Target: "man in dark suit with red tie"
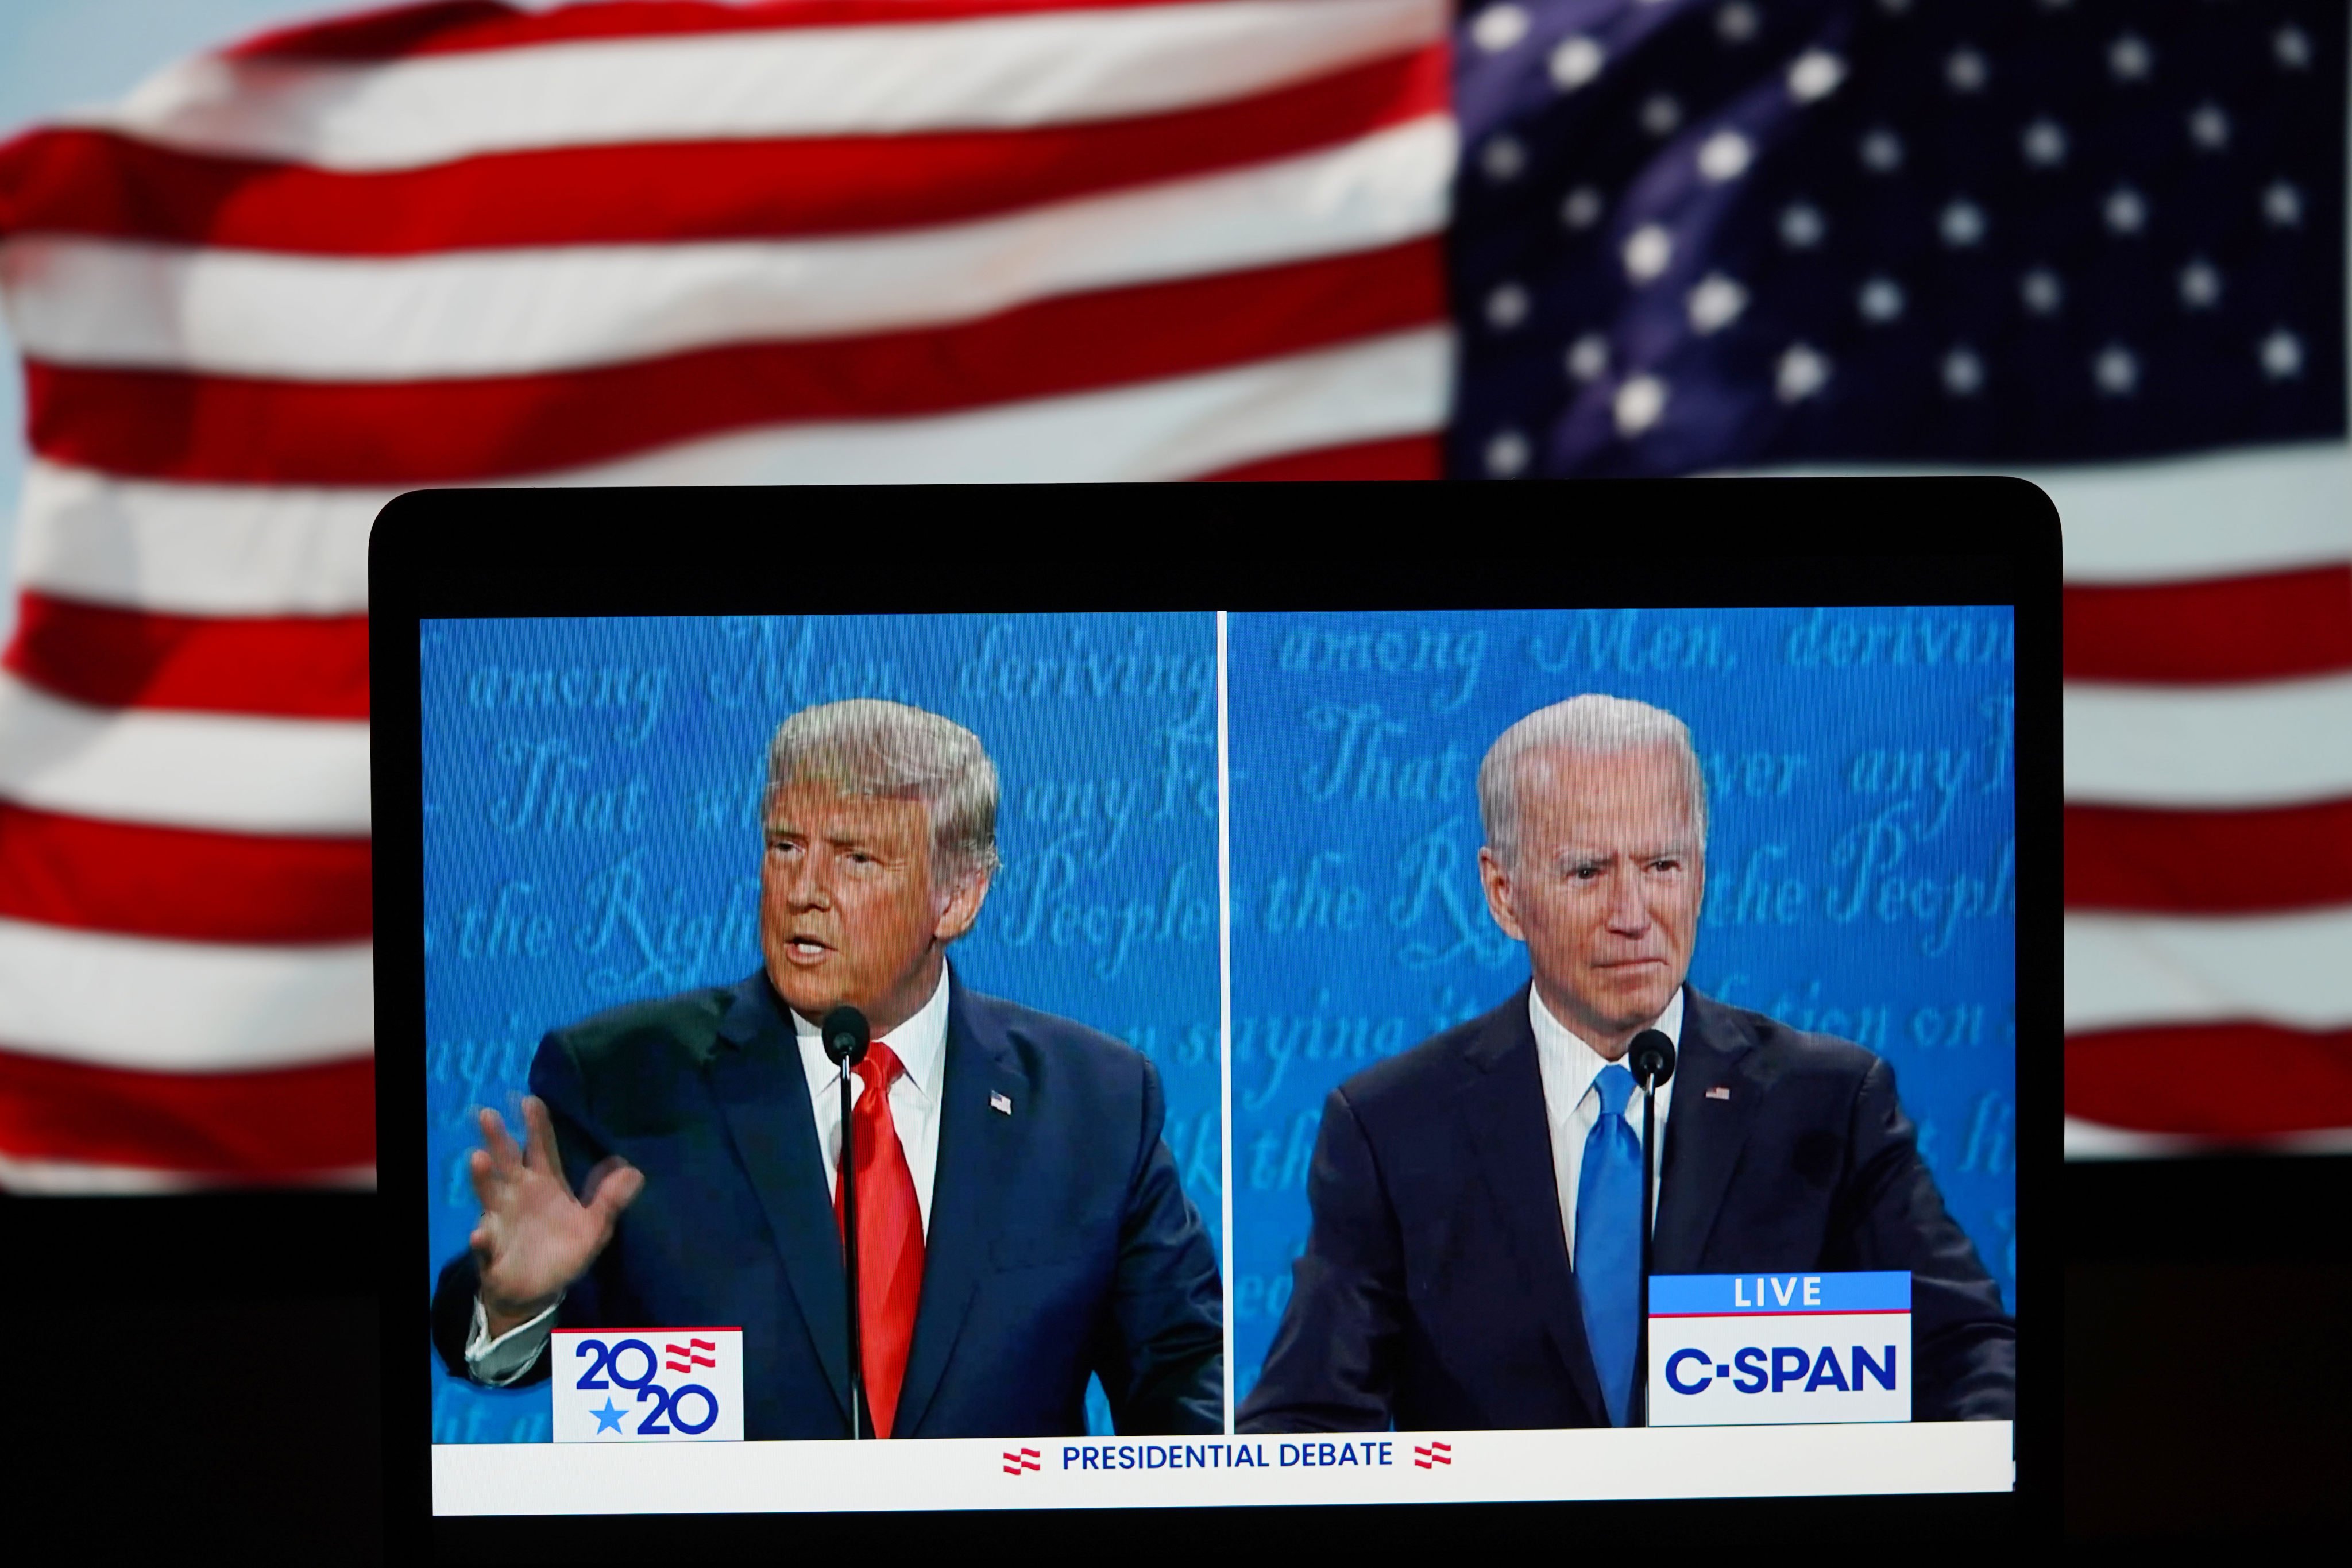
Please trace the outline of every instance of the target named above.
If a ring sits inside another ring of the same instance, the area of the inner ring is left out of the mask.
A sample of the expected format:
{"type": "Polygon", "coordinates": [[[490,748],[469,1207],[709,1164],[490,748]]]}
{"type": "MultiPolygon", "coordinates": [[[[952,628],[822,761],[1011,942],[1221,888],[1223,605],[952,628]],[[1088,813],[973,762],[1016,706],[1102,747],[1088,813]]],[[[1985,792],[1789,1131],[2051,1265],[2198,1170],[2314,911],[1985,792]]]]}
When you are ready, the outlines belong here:
{"type": "Polygon", "coordinates": [[[1493,918],[1528,950],[1532,979],[1497,1009],[1349,1079],[1327,1100],[1307,1180],[1312,1225],[1285,1316],[1237,1423],[1244,1432],[1572,1427],[1638,1424],[1643,1417],[1638,1345],[1641,1185],[1654,1183],[1654,1272],[1663,1275],[1902,1270],[1912,1276],[1914,1419],[2011,1418],[2015,1410],[2014,1325],[1971,1243],[1946,1213],[1885,1063],[1863,1047],[1710,1000],[1685,984],[1703,898],[1706,816],[1704,774],[1682,721],[1645,703],[1587,694],[1527,716],[1494,742],[1479,773],[1482,879],[1493,918]],[[1624,1060],[1636,1036],[1655,1027],[1676,1040],[1679,1065],[1656,1097],[1662,1159],[1643,1150],[1640,1103],[1624,1060]]]}
{"type": "Polygon", "coordinates": [[[553,1327],[741,1326],[749,1439],[851,1436],[838,1166],[843,1145],[837,1080],[814,1022],[842,1004],[862,1010],[874,1037],[853,1087],[862,1374],[875,1436],[1077,1435],[1089,1376],[1100,1378],[1120,1434],[1213,1433],[1223,1428],[1222,1296],[1215,1256],[1160,1135],[1163,1103],[1154,1068],[1133,1049],[1085,1026],[964,989],[944,953],[975,922],[995,867],[996,773],[975,736],[944,718],[898,704],[860,699],[806,710],[783,722],[771,744],[761,868],[761,970],[740,983],[623,1006],[547,1036],[531,1065],[522,1148],[488,1109],[470,1170],[483,1214],[465,1252],[444,1267],[433,1300],[434,1342],[452,1373],[502,1386],[547,1377],[553,1327]]]}

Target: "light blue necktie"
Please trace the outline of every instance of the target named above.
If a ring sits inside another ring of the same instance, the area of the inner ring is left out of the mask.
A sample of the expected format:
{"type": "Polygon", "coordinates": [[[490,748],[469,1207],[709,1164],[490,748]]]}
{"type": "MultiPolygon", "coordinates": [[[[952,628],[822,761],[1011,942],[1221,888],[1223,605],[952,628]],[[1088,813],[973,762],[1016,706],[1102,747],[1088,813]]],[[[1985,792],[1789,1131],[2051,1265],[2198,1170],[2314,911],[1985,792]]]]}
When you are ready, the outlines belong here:
{"type": "Polygon", "coordinates": [[[1588,1341],[1612,1426],[1627,1425],[1635,1373],[1639,1305],[1641,1183],[1643,1175],[1640,1138],[1622,1115],[1635,1089],[1633,1077],[1622,1064],[1610,1064],[1594,1079],[1601,1111],[1584,1145],[1578,1194],[1574,1268],[1588,1341]]]}

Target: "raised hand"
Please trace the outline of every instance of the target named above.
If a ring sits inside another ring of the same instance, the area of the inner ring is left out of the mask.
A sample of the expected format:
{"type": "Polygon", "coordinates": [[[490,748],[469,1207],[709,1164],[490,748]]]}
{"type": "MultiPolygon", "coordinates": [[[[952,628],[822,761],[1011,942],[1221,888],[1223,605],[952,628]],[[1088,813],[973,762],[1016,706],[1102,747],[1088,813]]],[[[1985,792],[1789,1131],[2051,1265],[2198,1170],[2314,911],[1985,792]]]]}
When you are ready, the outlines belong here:
{"type": "Polygon", "coordinates": [[[469,1154],[469,1172],[483,1214],[467,1241],[479,1267],[479,1298],[493,1338],[537,1316],[589,1268],[609,1241],[619,1215],[644,1188],[644,1173],[617,1156],[602,1162],[588,1173],[581,1194],[575,1195],[565,1176],[547,1107],[537,1097],[522,1100],[527,1147],[519,1148],[496,1111],[486,1108],[478,1114],[483,1147],[469,1154]]]}

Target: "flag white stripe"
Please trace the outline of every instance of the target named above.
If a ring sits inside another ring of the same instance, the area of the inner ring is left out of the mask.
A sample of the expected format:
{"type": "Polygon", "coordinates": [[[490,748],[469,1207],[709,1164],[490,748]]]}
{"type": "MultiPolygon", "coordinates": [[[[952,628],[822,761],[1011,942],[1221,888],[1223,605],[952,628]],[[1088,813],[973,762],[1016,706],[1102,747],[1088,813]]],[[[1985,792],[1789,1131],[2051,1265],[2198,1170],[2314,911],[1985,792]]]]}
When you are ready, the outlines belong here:
{"type": "Polygon", "coordinates": [[[16,1053],[143,1070],[200,1072],[278,1068],[365,1054],[373,1035],[372,945],[366,942],[314,946],[258,946],[178,942],[82,931],[0,919],[0,1047],[16,1053]]]}
{"type": "MultiPolygon", "coordinates": [[[[185,1192],[220,1188],[251,1188],[257,1184],[250,1174],[195,1172],[15,1157],[0,1153],[0,1190],[36,1194],[119,1194],[185,1192]]],[[[371,1166],[303,1173],[299,1184],[305,1187],[374,1189],[377,1170],[371,1166]]]]}
{"type": "Polygon", "coordinates": [[[1170,111],[1236,99],[1405,50],[1443,37],[1449,16],[1440,0],[1222,0],[1210,4],[1073,11],[919,24],[583,40],[362,64],[205,56],[164,68],[119,104],[78,110],[60,121],[106,126],[182,149],[359,171],[414,167],[483,153],[541,148],[684,140],[886,134],[945,129],[1030,127],[1170,111]]]}
{"type": "Polygon", "coordinates": [[[1456,143],[1451,119],[1434,115],[1311,154],[1217,174],[1032,208],[983,221],[880,235],[803,240],[536,247],[384,258],[329,258],[42,236],[0,244],[0,278],[25,353],[53,363],[179,370],[224,375],[358,382],[551,373],[732,343],[847,335],[974,320],[1038,298],[1259,268],[1370,249],[1438,232],[1444,224],[1456,143]]]}
{"type": "Polygon", "coordinates": [[[2072,802],[2197,809],[2249,808],[2352,796],[2352,675],[2331,675],[2291,680],[2200,686],[2146,686],[2069,681],[2063,689],[2064,796],[2072,802]]]}
{"type": "MultiPolygon", "coordinates": [[[[518,479],[513,483],[601,485],[906,482],[1092,482],[1181,479],[1286,452],[1436,432],[1447,417],[1451,332],[1435,327],[1192,376],[916,419],[778,427],[698,440],[614,463],[518,479]]],[[[259,615],[363,608],[366,529],[394,491],[177,484],[130,479],[37,460],[30,469],[22,523],[26,586],[104,603],[186,613],[259,615]],[[239,579],[219,563],[241,559],[251,575],[239,579]]],[[[0,753],[0,794],[9,793],[6,756],[0,753]]]]}
{"type": "Polygon", "coordinates": [[[376,513],[396,490],[177,483],[128,479],[35,458],[27,466],[18,520],[16,580],[22,589],[107,605],[194,616],[251,616],[352,614],[367,609],[368,537],[376,513]]]}
{"type": "Polygon", "coordinates": [[[100,709],[66,700],[0,670],[0,796],[37,807],[79,816],[233,832],[358,836],[369,830],[371,798],[367,724],[363,722],[262,718],[158,710],[100,709]]]}
{"type": "Polygon", "coordinates": [[[2352,1153],[2352,1129],[2330,1129],[2225,1141],[2203,1136],[2146,1132],[2108,1126],[2071,1116],[2065,1119],[2065,1159],[2124,1159],[2175,1156],[2211,1149],[2221,1143],[2282,1153],[2352,1153]]]}
{"type": "Polygon", "coordinates": [[[2352,446],[2332,440],[2117,465],[2047,469],[1984,469],[1958,465],[1929,468],[1913,465],[1803,465],[1743,471],[1785,477],[1933,476],[2014,474],[2034,482],[2053,500],[2062,525],[2064,576],[2069,583],[2128,584],[2238,577],[2352,561],[2352,446]]]}
{"type": "Polygon", "coordinates": [[[1202,374],[917,419],[782,427],[689,443],[626,461],[569,472],[562,482],[623,485],[937,483],[1109,482],[1182,479],[1287,452],[1437,431],[1444,422],[1449,395],[1451,332],[1435,327],[1202,374]]]}
{"type": "Polygon", "coordinates": [[[2288,913],[2210,918],[2070,912],[2064,916],[2064,1030],[2070,1034],[2137,1026],[2246,1021],[2316,1030],[2352,1027],[2352,906],[2288,913]]]}

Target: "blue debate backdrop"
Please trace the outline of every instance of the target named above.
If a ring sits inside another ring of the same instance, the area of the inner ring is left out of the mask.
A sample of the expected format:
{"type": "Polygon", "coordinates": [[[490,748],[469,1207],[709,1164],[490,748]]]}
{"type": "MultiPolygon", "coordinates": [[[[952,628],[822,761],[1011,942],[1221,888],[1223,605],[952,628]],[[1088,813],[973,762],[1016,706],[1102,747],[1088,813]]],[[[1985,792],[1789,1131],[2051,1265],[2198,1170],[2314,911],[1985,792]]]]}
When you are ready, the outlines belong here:
{"type": "Polygon", "coordinates": [[[1233,616],[1227,640],[1232,890],[1233,1326],[1236,1398],[1246,1397],[1284,1308],[1309,1222],[1304,1185],[1324,1097],[1349,1074],[1504,1002],[1527,977],[1526,951],[1492,922],[1477,879],[1476,769],[1492,741],[1526,712],[1587,690],[1644,700],[1685,719],[1705,765],[1712,810],[1706,885],[1690,981],[1715,997],[1862,1043],[1888,1060],[1945,1197],[2015,1308],[2013,624],[2007,609],[1890,608],[1233,616]]]}
{"type": "MultiPolygon", "coordinates": [[[[765,743],[779,721],[802,707],[848,696],[887,697],[949,715],[978,733],[999,769],[1001,872],[974,932],[950,950],[960,977],[976,989],[1077,1019],[1125,1039],[1155,1060],[1168,1092],[1167,1136],[1189,1194],[1214,1235],[1221,1215],[1215,618],[1196,615],[436,620],[421,632],[426,1002],[431,1241],[425,1281],[463,1247],[478,1211],[466,1172],[476,1106],[497,1107],[511,1124],[541,1034],[625,1000],[737,981],[759,967],[757,879],[765,743]]],[[[432,1363],[436,1442],[545,1441],[548,1390],[488,1391],[448,1377],[425,1346],[420,1293],[417,1348],[432,1363]]],[[[1107,1408],[1095,1389],[1089,1420],[1107,1431],[1107,1408]]]]}

